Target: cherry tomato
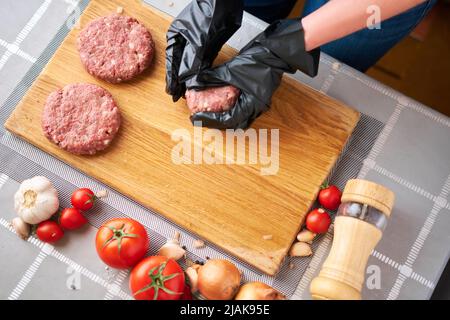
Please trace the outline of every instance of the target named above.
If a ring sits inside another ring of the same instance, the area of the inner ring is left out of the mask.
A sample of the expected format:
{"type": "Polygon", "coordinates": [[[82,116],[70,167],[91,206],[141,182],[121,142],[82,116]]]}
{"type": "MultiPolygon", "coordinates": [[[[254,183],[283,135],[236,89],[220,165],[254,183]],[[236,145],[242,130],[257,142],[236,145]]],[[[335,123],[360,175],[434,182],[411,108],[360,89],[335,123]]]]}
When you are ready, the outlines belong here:
{"type": "Polygon", "coordinates": [[[339,206],[341,202],[341,198],[342,194],[340,190],[335,186],[333,185],[329,186],[325,185],[319,193],[318,198],[319,203],[326,209],[335,211],[339,206]]]}
{"type": "Polygon", "coordinates": [[[75,208],[67,208],[63,210],[62,211],[59,217],[59,223],[62,228],[68,230],[74,230],[80,228],[86,224],[88,222],[86,218],[85,218],[80,210],[75,208]]]}
{"type": "Polygon", "coordinates": [[[94,206],[94,204],[97,199],[93,191],[87,188],[81,188],[74,191],[71,197],[71,202],[73,206],[74,207],[80,210],[85,211],[89,210],[90,209],[94,206]]]}
{"type": "Polygon", "coordinates": [[[118,269],[125,269],[130,268],[137,264],[145,255],[149,247],[149,241],[147,233],[144,227],[138,222],[129,218],[117,218],[106,222],[98,231],[96,237],[96,248],[98,254],[105,264],[118,269]]]}
{"type": "Polygon", "coordinates": [[[135,266],[130,275],[130,288],[133,295],[137,300],[178,300],[183,296],[185,288],[185,276],[183,271],[179,264],[172,259],[169,259],[163,256],[152,256],[144,259],[139,264],[135,266]]]}
{"type": "Polygon", "coordinates": [[[331,223],[331,219],[329,214],[324,210],[324,209],[320,208],[314,210],[309,213],[306,219],[306,225],[307,229],[314,233],[326,233],[331,223]]]}
{"type": "Polygon", "coordinates": [[[49,243],[54,243],[61,239],[63,237],[64,233],[60,226],[55,222],[50,220],[49,220],[42,222],[37,226],[36,233],[37,236],[41,241],[49,243]]]}

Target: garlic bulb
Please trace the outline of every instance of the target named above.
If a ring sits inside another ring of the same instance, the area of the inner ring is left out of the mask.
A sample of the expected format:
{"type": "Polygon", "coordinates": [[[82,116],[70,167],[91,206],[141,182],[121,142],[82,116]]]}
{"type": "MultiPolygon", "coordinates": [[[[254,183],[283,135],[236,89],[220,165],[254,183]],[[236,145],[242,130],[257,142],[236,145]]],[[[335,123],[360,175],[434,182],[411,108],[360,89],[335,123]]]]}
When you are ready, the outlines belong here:
{"type": "Polygon", "coordinates": [[[29,224],[37,224],[50,218],[59,208],[59,203],[57,191],[49,180],[42,176],[37,176],[30,179],[23,181],[18,190],[15,194],[14,199],[15,210],[19,217],[21,217],[23,221],[29,224]]]}
{"type": "Polygon", "coordinates": [[[289,255],[292,257],[304,257],[312,255],[312,253],[313,253],[310,245],[306,243],[302,242],[297,242],[290,248],[289,255]]]}

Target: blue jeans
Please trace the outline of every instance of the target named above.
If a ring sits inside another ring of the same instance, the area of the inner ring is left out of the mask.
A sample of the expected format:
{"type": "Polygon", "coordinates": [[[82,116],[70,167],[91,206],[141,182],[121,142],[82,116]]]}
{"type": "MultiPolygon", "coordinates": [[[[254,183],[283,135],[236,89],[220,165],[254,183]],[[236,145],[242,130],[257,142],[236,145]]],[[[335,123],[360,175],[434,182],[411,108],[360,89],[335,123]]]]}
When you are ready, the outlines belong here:
{"type": "Polygon", "coordinates": [[[287,17],[293,8],[297,0],[244,0],[245,10],[250,13],[267,22],[270,23],[278,19],[282,19],[287,17]]]}
{"type": "MultiPolygon", "coordinates": [[[[366,28],[343,38],[329,43],[321,47],[322,51],[360,71],[364,72],[372,66],[381,58],[393,47],[412,31],[424,17],[436,2],[438,0],[429,0],[418,6],[390,19],[381,22],[381,29],[371,29],[366,28]]],[[[325,4],[328,0],[307,0],[304,9],[303,16],[309,14],[325,4]]]]}

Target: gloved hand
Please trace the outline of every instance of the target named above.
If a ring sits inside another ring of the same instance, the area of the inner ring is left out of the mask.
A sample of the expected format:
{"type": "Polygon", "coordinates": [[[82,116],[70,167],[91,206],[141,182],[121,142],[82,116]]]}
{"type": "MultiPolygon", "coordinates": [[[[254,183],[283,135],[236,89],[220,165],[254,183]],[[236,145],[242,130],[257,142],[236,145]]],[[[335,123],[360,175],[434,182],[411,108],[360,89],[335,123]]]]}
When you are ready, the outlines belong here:
{"type": "Polygon", "coordinates": [[[193,0],[178,16],[172,23],[167,33],[166,64],[166,92],[173,96],[174,103],[185,94],[186,88],[185,81],[197,74],[202,70],[211,66],[218,53],[227,40],[234,34],[241,24],[243,13],[243,0],[193,0]]]}
{"type": "Polygon", "coordinates": [[[223,112],[216,113],[206,112],[195,113],[191,117],[191,122],[201,121],[203,126],[222,129],[229,128],[246,128],[262,113],[269,109],[273,93],[279,86],[284,72],[293,73],[299,70],[313,77],[317,75],[320,56],[320,50],[316,49],[309,52],[305,51],[304,36],[303,28],[299,19],[288,19],[276,21],[244,47],[236,57],[222,65],[202,72],[197,76],[197,81],[192,83],[189,89],[201,89],[207,87],[231,84],[241,90],[241,94],[233,109],[223,112]]]}

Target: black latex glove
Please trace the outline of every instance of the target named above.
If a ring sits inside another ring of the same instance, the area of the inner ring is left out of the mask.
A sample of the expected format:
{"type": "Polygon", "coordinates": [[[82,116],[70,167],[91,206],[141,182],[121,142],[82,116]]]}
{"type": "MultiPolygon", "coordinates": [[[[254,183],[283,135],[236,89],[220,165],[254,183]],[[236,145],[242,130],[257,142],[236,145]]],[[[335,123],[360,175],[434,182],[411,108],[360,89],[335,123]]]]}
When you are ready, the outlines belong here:
{"type": "Polygon", "coordinates": [[[186,89],[185,80],[197,74],[202,70],[211,67],[212,63],[220,50],[225,43],[236,31],[241,25],[243,13],[243,0],[193,0],[178,16],[172,23],[167,33],[166,64],[166,92],[173,96],[173,100],[176,101],[185,94],[186,89]]]}
{"type": "Polygon", "coordinates": [[[299,70],[313,77],[317,75],[320,55],[320,50],[318,49],[309,52],[305,51],[304,36],[303,28],[299,19],[289,19],[276,21],[244,47],[236,57],[222,65],[202,72],[197,78],[198,82],[188,89],[201,89],[206,87],[230,84],[241,90],[241,94],[233,109],[221,113],[201,112],[191,115],[191,122],[202,121],[203,126],[222,129],[229,128],[246,128],[262,113],[269,109],[273,93],[279,86],[284,72],[293,73],[299,70]]]}

